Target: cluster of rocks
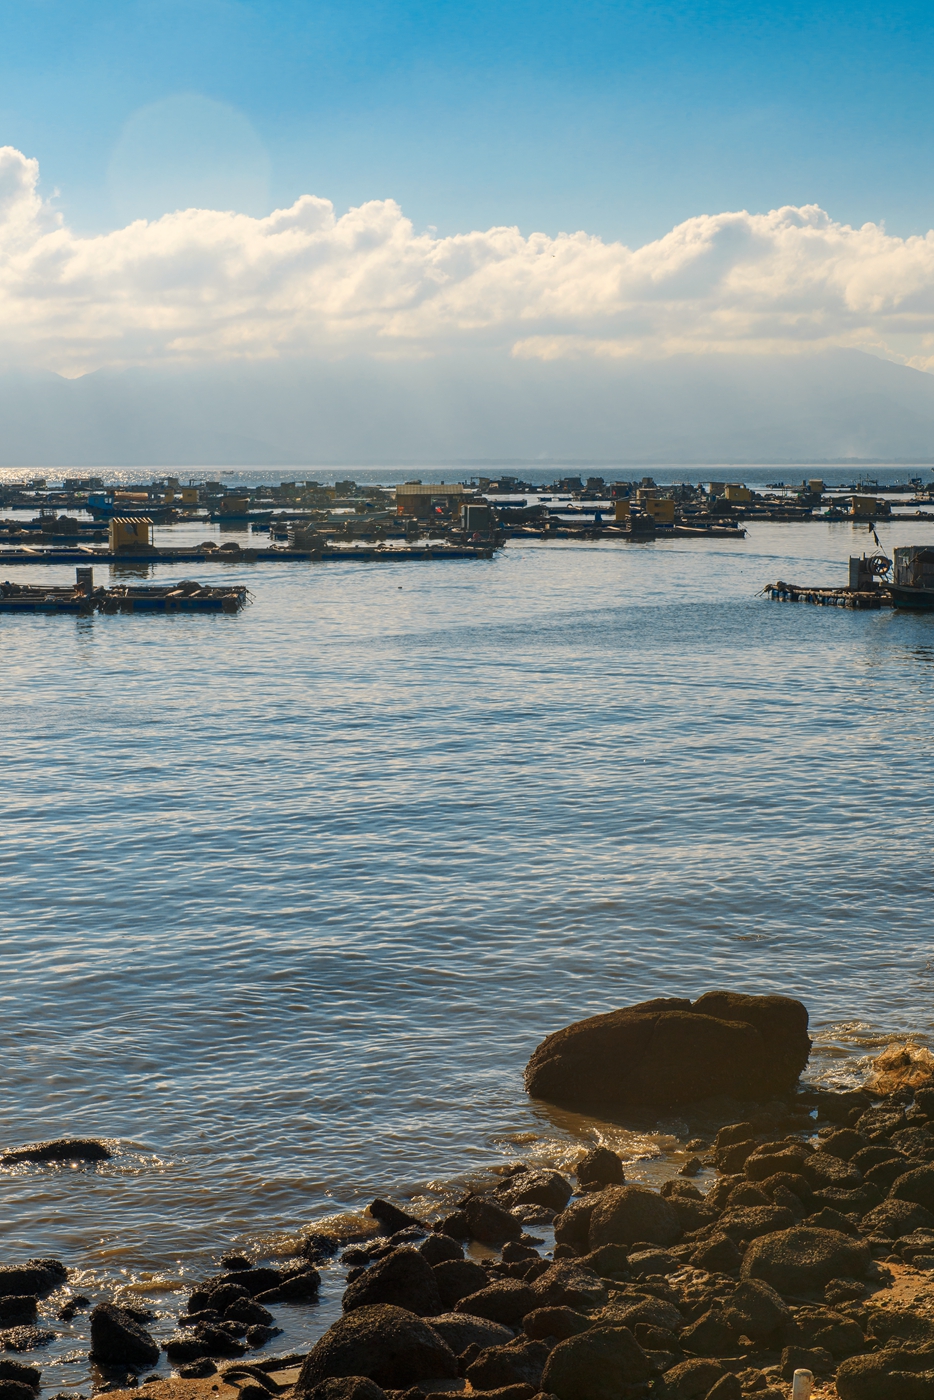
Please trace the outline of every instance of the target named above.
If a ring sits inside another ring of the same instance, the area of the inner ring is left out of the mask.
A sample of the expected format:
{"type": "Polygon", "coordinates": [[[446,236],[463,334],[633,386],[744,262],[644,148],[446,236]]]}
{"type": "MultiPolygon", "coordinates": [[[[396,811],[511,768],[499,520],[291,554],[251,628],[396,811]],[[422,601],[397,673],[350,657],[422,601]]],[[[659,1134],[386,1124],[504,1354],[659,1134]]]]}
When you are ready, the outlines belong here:
{"type": "Polygon", "coordinates": [[[622,1161],[606,1148],[595,1149],[579,1163],[577,1190],[559,1173],[518,1166],[489,1193],[468,1195],[455,1211],[430,1227],[396,1212],[393,1231],[344,1251],[350,1266],[341,1319],[319,1340],[302,1366],[296,1392],[305,1400],[417,1400],[449,1378],[453,1397],[462,1377],[488,1400],[626,1400],[649,1395],[674,1400],[783,1400],[796,1368],[834,1381],[841,1400],[934,1400],[934,1320],[908,1309],[876,1306],[869,1298],[886,1284],[886,1261],[934,1268],[934,1089],[899,1092],[878,1104],[867,1093],[805,1093],[770,1104],[718,1131],[702,1165],[716,1165],[718,1177],[706,1196],[684,1175],[655,1190],[625,1181],[622,1161]],[[554,1257],[545,1257],[525,1226],[554,1221],[554,1257]],[[498,1256],[467,1259],[464,1247],[470,1240],[498,1250],[498,1256]]]}

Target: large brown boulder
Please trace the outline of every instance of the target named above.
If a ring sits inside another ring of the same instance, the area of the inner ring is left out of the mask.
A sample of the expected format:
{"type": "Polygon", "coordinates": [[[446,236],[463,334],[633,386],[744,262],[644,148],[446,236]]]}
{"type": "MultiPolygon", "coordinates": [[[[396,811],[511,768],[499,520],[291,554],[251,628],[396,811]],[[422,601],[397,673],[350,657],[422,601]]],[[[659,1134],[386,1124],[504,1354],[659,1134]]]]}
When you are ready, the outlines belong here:
{"type": "Polygon", "coordinates": [[[779,996],[749,996],[728,992],[708,992],[693,1003],[680,999],[658,999],[578,1022],[546,1038],[533,1053],[526,1070],[526,1088],[532,1096],[567,1105],[623,1108],[639,1104],[666,1105],[689,1102],[719,1094],[762,1101],[791,1090],[807,1062],[810,1049],[807,1009],[799,1001],[779,996]]]}
{"type": "Polygon", "coordinates": [[[346,1314],[329,1328],[305,1358],[296,1385],[296,1394],[303,1395],[325,1380],[341,1376],[365,1377],[385,1388],[409,1388],[423,1381],[457,1376],[456,1359],[446,1342],[429,1324],[411,1312],[392,1305],[383,1304],[359,1308],[346,1314]]]}

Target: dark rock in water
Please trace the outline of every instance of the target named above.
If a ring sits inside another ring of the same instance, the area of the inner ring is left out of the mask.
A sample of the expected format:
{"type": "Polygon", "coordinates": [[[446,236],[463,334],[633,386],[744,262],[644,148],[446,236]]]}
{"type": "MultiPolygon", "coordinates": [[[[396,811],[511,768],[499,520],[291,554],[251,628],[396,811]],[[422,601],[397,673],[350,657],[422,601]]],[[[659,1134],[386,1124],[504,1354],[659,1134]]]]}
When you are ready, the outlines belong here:
{"type": "Polygon", "coordinates": [[[732,1273],[739,1269],[742,1263],[742,1255],[737,1245],[729,1236],[719,1233],[715,1233],[701,1243],[691,1256],[690,1261],[693,1267],[703,1269],[713,1273],[732,1273]]]}
{"type": "Polygon", "coordinates": [[[518,1327],[523,1317],[537,1306],[539,1301],[528,1285],[518,1280],[504,1279],[458,1301],[454,1311],[489,1319],[507,1326],[518,1327]]]}
{"type": "Polygon", "coordinates": [[[27,1352],[46,1345],[54,1340],[55,1334],[49,1331],[44,1331],[32,1326],[19,1326],[2,1331],[2,1345],[4,1349],[19,1352],[27,1352]]]}
{"type": "MultiPolygon", "coordinates": [[[[319,1273],[310,1263],[281,1275],[281,1281],[274,1287],[268,1290],[254,1292],[253,1297],[260,1302],[296,1302],[316,1298],[320,1287],[321,1278],[319,1273]]],[[[252,1277],[252,1271],[244,1277],[252,1277]]]]}
{"type": "Polygon", "coordinates": [[[479,1264],[463,1259],[445,1261],[435,1266],[432,1271],[439,1294],[445,1307],[454,1307],[461,1299],[486,1287],[489,1282],[489,1277],[479,1264]]]}
{"type": "Polygon", "coordinates": [[[227,1271],[243,1271],[253,1268],[252,1261],[240,1254],[236,1253],[227,1253],[221,1257],[221,1263],[227,1271]]]}
{"type": "Polygon", "coordinates": [[[631,1245],[638,1241],[666,1246],[675,1243],[681,1235],[681,1227],[676,1213],[670,1203],[659,1195],[642,1186],[628,1185],[607,1188],[595,1198],[589,1223],[588,1242],[591,1250],[607,1244],[631,1245]]]}
{"type": "Polygon", "coordinates": [[[332,1378],[322,1382],[307,1393],[310,1400],[387,1400],[384,1390],[373,1381],[365,1377],[354,1376],[332,1378]]]}
{"type": "Polygon", "coordinates": [[[445,1306],[432,1267],[418,1250],[409,1246],[404,1246],[383,1257],[345,1290],[342,1309],[347,1313],[359,1308],[382,1304],[390,1304],[421,1316],[432,1316],[441,1313],[445,1306]]]}
{"type": "Polygon", "coordinates": [[[111,1159],[112,1153],[101,1141],[82,1139],[57,1139],[23,1146],[5,1151],[0,1157],[0,1165],[8,1165],[24,1162],[60,1162],[80,1160],[87,1161],[98,1161],[111,1159]]]}
{"type": "Polygon", "coordinates": [[[245,1341],[250,1348],[259,1348],[265,1345],[274,1337],[282,1334],[282,1329],[273,1325],[255,1324],[249,1327],[246,1333],[245,1341]]]}
{"type": "Polygon", "coordinates": [[[898,1348],[888,1348],[875,1354],[855,1356],[841,1363],[837,1370],[835,1383],[839,1400],[934,1400],[934,1355],[930,1351],[920,1352],[909,1351],[898,1348]]]}
{"type": "Polygon", "coordinates": [[[37,1299],[30,1294],[25,1296],[9,1296],[0,1298],[0,1328],[5,1328],[35,1324],[37,1315],[37,1299]]]}
{"type": "Polygon", "coordinates": [[[521,1223],[515,1216],[492,1200],[479,1196],[472,1196],[465,1204],[464,1209],[471,1238],[481,1243],[499,1245],[510,1239],[518,1239],[523,1232],[521,1223]]]}
{"type": "Polygon", "coordinates": [[[557,1172],[542,1170],[531,1170],[516,1174],[505,1181],[493,1193],[498,1203],[509,1209],[522,1205],[539,1205],[558,1212],[564,1209],[572,1194],[571,1184],[557,1172]]]}
{"type": "Polygon", "coordinates": [[[250,1326],[257,1325],[270,1325],[273,1321],[273,1316],[265,1307],[251,1299],[245,1298],[237,1298],[224,1310],[224,1319],[242,1322],[250,1326]]]}
{"type": "Polygon", "coordinates": [[[449,1236],[438,1233],[433,1233],[418,1247],[420,1252],[432,1266],[451,1261],[462,1261],[464,1257],[463,1247],[455,1240],[449,1236]]]}
{"type": "Polygon", "coordinates": [[[622,1160],[615,1152],[603,1146],[599,1146],[590,1150],[579,1162],[576,1171],[577,1178],[582,1187],[591,1188],[624,1183],[625,1179],[622,1160]]]}
{"type": "Polygon", "coordinates": [[[542,1379],[542,1389],[557,1396],[559,1400],[617,1400],[627,1387],[648,1380],[653,1372],[650,1361],[627,1328],[597,1326],[559,1343],[551,1353],[545,1366],[542,1379]]]}
{"type": "Polygon", "coordinates": [[[23,1266],[0,1266],[0,1298],[29,1296],[42,1297],[60,1287],[67,1275],[59,1272],[62,1266],[54,1267],[58,1261],[30,1261],[23,1266]]]}
{"type": "Polygon", "coordinates": [[[368,1212],[383,1228],[390,1235],[411,1226],[418,1226],[427,1230],[426,1226],[415,1217],[403,1211],[391,1203],[377,1197],[368,1208],[368,1212]]]}
{"type": "Polygon", "coordinates": [[[164,1345],[167,1357],[173,1364],[184,1363],[194,1363],[210,1355],[210,1346],[205,1340],[192,1334],[183,1333],[173,1335],[167,1339],[164,1345]]]}
{"type": "Polygon", "coordinates": [[[36,1400],[36,1393],[32,1388],[17,1380],[0,1379],[0,1400],[36,1400]]]}
{"type": "Polygon", "coordinates": [[[147,1330],[124,1309],[108,1302],[95,1307],[90,1314],[91,1346],[92,1359],[108,1363],[121,1363],[131,1366],[152,1365],[158,1360],[160,1348],[147,1330]]]}
{"type": "Polygon", "coordinates": [[[36,1367],[8,1359],[0,1359],[0,1379],[9,1380],[17,1380],[37,1391],[39,1390],[41,1378],[40,1370],[36,1367]]]}
{"type": "Polygon", "coordinates": [[[555,1338],[561,1340],[568,1338],[588,1329],[591,1324],[590,1319],[570,1307],[564,1306],[549,1306],[535,1309],[523,1318],[523,1330],[528,1337],[535,1339],[555,1338]]]}
{"type": "Polygon", "coordinates": [[[512,1329],[489,1320],[460,1313],[446,1313],[432,1318],[430,1325],[443,1339],[458,1358],[471,1346],[476,1346],[478,1353],[488,1347],[505,1344],[513,1339],[512,1329]]]}
{"type": "Polygon", "coordinates": [[[659,999],[579,1022],[550,1036],[535,1050],[526,1069],[526,1087],[531,1095],[562,1104],[623,1107],[635,1104],[669,1105],[716,1096],[764,1100],[791,1089],[808,1060],[807,1011],[801,1003],[785,997],[751,997],[715,991],[694,1002],[659,999]]]}
{"type": "Polygon", "coordinates": [[[357,1309],[338,1320],[314,1346],[302,1365],[296,1386],[296,1393],[305,1395],[321,1382],[334,1377],[364,1375],[385,1388],[407,1388],[423,1381],[458,1376],[456,1358],[440,1334],[421,1318],[405,1310],[387,1304],[357,1309]]]}
{"type": "Polygon", "coordinates": [[[226,1329],[224,1323],[214,1327],[202,1325],[198,1327],[197,1334],[198,1338],[207,1350],[207,1354],[213,1356],[227,1356],[238,1357],[243,1355],[247,1348],[234,1336],[226,1329]]]}
{"type": "Polygon", "coordinates": [[[475,1391],[490,1391],[507,1386],[521,1384],[531,1385],[534,1392],[539,1390],[544,1366],[549,1354],[549,1349],[542,1341],[531,1340],[524,1342],[516,1342],[484,1349],[466,1369],[465,1376],[475,1391]]]}
{"type": "Polygon", "coordinates": [[[742,1278],[762,1279],[782,1294],[799,1295],[818,1292],[833,1278],[864,1278],[871,1261],[869,1247],[865,1242],[834,1231],[796,1227],[763,1236],[751,1242],[744,1257],[742,1268],[742,1278]]]}

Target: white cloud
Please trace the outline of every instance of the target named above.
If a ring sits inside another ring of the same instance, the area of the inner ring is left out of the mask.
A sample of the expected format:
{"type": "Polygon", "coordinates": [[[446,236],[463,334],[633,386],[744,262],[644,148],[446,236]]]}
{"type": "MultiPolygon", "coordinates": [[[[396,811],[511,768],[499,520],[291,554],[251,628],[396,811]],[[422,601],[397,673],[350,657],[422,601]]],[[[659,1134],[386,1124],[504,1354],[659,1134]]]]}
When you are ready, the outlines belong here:
{"type": "Polygon", "coordinates": [[[265,218],[194,208],[90,238],[79,237],[37,196],[38,163],[9,147],[0,148],[0,360],[45,367],[73,376],[106,365],[362,353],[418,357],[451,347],[504,348],[525,359],[721,352],[755,353],[853,346],[928,369],[934,368],[934,234],[899,240],[872,223],[857,229],[836,223],[816,206],[698,216],[636,251],[580,232],[554,238],[503,227],[444,238],[416,233],[394,201],[373,201],[336,218],[330,202],[308,195],[265,218]]]}

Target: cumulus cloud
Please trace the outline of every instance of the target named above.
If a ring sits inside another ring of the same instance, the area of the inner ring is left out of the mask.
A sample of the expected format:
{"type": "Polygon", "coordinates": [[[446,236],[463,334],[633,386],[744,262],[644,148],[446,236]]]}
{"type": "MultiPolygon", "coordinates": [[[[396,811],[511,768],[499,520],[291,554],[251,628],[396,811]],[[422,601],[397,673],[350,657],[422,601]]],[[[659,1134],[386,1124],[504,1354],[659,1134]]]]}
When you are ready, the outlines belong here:
{"type": "Polygon", "coordinates": [[[934,233],[900,240],[872,223],[857,229],[835,222],[817,206],[697,216],[637,250],[580,232],[553,237],[502,227],[441,238],[416,231],[394,201],[373,201],[337,217],[329,201],[309,195],[265,218],[193,208],[94,237],[79,237],[38,195],[39,164],[7,146],[0,149],[0,359],[75,375],[104,366],[362,353],[414,357],[473,346],[541,359],[722,352],[797,352],[845,345],[934,370],[934,233]]]}

